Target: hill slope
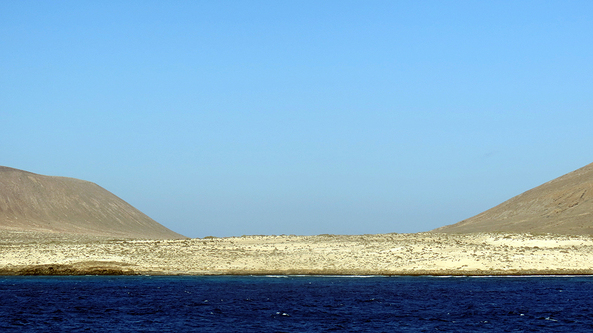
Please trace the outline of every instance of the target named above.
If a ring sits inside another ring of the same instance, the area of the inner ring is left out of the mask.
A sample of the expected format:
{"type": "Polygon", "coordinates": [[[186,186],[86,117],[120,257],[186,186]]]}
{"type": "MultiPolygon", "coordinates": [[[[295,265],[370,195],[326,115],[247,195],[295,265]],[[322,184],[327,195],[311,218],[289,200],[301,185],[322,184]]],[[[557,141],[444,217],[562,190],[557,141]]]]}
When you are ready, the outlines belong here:
{"type": "Polygon", "coordinates": [[[457,223],[432,230],[432,232],[455,233],[486,232],[522,232],[568,234],[593,234],[593,163],[582,168],[562,176],[521,194],[495,207],[475,216],[457,223]]]}
{"type": "Polygon", "coordinates": [[[50,232],[131,238],[140,238],[177,239],[185,237],[172,231],[161,225],[113,194],[94,183],[72,178],[45,176],[7,167],[0,167],[0,229],[50,232]]]}

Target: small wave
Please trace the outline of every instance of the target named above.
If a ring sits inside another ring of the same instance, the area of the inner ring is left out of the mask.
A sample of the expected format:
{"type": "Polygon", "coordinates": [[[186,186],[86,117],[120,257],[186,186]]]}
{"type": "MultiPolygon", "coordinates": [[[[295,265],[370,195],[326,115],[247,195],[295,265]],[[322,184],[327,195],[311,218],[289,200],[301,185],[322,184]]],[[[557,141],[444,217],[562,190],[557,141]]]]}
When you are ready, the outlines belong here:
{"type": "Polygon", "coordinates": [[[386,277],[382,275],[301,275],[305,277],[309,277],[316,278],[314,277],[329,278],[367,278],[386,277]]]}
{"type": "Polygon", "coordinates": [[[464,277],[475,278],[570,278],[589,277],[593,277],[593,275],[585,275],[565,274],[567,275],[559,274],[535,274],[531,275],[469,275],[464,277]]]}

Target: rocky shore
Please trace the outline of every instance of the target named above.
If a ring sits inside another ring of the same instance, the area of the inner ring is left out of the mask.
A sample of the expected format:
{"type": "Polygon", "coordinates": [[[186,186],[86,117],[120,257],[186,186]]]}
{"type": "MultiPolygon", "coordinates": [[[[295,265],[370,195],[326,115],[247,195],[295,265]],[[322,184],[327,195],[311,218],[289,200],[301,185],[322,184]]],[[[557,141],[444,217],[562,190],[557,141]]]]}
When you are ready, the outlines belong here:
{"type": "Polygon", "coordinates": [[[517,275],[552,274],[593,274],[593,236],[513,234],[495,233],[459,234],[424,233],[410,234],[292,236],[252,236],[172,240],[118,239],[95,236],[78,236],[48,233],[0,231],[0,275],[135,275],[203,275],[240,274],[244,275],[293,274],[384,275],[517,275]]]}

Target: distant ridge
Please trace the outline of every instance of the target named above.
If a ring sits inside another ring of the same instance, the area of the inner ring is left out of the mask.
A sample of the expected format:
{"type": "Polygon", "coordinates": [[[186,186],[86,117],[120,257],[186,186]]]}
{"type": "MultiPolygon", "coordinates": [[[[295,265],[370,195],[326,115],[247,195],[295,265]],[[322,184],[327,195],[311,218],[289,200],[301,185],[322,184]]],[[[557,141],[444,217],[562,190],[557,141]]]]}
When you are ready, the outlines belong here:
{"type": "Polygon", "coordinates": [[[80,234],[126,238],[179,239],[186,237],[170,230],[155,221],[110,192],[91,182],[65,177],[46,176],[12,168],[0,166],[0,229],[75,234],[80,234]]]}
{"type": "Polygon", "coordinates": [[[495,207],[475,216],[457,223],[432,230],[432,232],[453,233],[494,232],[543,233],[566,234],[584,234],[593,235],[593,163],[555,179],[521,194],[495,207]]]}

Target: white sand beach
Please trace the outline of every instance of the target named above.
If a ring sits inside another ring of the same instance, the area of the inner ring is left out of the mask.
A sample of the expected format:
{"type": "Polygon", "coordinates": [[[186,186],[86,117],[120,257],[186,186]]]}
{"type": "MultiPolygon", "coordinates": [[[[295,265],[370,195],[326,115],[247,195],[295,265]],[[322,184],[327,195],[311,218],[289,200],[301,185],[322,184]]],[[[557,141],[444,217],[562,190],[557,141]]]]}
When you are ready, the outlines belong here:
{"type": "Polygon", "coordinates": [[[593,274],[593,240],[592,236],[544,235],[489,233],[467,234],[450,234],[430,233],[341,236],[337,235],[302,236],[252,236],[174,240],[117,239],[92,236],[81,236],[0,230],[0,274],[100,274],[205,275],[228,274],[328,274],[361,275],[522,275],[545,274],[593,274]]]}

